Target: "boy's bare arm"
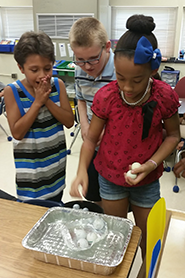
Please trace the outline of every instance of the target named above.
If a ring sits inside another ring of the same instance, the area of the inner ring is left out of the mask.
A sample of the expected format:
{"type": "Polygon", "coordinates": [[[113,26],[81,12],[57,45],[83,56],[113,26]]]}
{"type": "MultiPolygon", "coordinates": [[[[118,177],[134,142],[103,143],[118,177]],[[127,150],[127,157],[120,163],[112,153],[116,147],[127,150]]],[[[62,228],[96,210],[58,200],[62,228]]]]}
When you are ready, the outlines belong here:
{"type": "Polygon", "coordinates": [[[48,99],[45,104],[48,109],[56,119],[68,128],[72,127],[74,123],[74,116],[69,101],[66,91],[64,83],[60,80],[59,79],[60,93],[60,107],[53,102],[52,100],[48,99]]]}
{"type": "Polygon", "coordinates": [[[10,129],[12,134],[15,139],[19,140],[23,139],[25,135],[29,129],[31,127],[37,116],[40,108],[40,105],[36,102],[33,103],[31,107],[28,111],[24,116],[21,116],[21,114],[13,94],[12,90],[8,85],[4,90],[4,96],[6,108],[7,117],[9,124],[10,129]]]}
{"type": "Polygon", "coordinates": [[[88,185],[88,179],[87,170],[94,153],[94,151],[101,133],[103,129],[105,124],[105,120],[99,118],[93,114],[89,129],[88,134],[83,143],[82,146],[80,154],[79,164],[77,172],[77,175],[71,186],[71,188],[70,192],[71,196],[80,197],[81,197],[81,195],[78,189],[79,185],[83,186],[82,187],[82,192],[83,196],[86,196],[88,185]]]}

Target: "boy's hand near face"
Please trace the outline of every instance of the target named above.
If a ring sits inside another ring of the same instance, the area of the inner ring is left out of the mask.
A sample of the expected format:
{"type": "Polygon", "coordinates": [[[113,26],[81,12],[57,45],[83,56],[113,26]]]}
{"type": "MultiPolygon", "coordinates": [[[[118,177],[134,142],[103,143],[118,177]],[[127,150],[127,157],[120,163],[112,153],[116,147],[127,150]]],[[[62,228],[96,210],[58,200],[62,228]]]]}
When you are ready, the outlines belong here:
{"type": "Polygon", "coordinates": [[[45,104],[46,104],[47,101],[49,97],[50,92],[51,94],[51,89],[50,78],[52,78],[48,75],[45,77],[44,77],[38,85],[36,89],[35,87],[35,101],[39,103],[40,107],[45,104]]]}

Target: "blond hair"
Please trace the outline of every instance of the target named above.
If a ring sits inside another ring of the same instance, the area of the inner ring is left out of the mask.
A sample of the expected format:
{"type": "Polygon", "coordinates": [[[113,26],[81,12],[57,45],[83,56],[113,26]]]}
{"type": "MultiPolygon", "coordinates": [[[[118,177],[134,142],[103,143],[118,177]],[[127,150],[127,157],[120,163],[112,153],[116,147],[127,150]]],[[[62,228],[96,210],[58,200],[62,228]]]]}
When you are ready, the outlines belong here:
{"type": "Polygon", "coordinates": [[[108,40],[108,36],[104,26],[103,25],[100,21],[95,18],[87,17],[83,18],[81,18],[76,21],[72,26],[69,33],[69,38],[70,44],[72,49],[76,47],[90,47],[95,44],[101,46],[101,47],[105,46],[108,40]]]}

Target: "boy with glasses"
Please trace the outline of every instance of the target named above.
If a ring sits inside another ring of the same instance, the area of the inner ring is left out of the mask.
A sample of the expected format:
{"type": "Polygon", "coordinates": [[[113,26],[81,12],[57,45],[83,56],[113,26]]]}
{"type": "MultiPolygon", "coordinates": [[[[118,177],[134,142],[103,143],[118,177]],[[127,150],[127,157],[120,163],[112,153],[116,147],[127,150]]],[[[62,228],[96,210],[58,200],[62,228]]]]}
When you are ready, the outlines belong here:
{"type": "MultiPolygon", "coordinates": [[[[92,115],[91,107],[95,93],[103,86],[116,79],[114,68],[114,55],[111,48],[111,44],[106,31],[101,22],[94,18],[88,17],[86,18],[82,18],[76,21],[71,28],[69,35],[70,44],[75,56],[75,60],[74,62],[77,66],[75,70],[75,85],[76,97],[78,101],[78,107],[80,119],[82,139],[84,140],[87,135],[90,121],[91,121],[92,115]]],[[[100,204],[101,200],[99,193],[98,173],[94,166],[93,161],[97,153],[98,145],[95,152],[89,167],[88,172],[89,184],[86,199],[100,204]]],[[[103,133],[99,139],[98,146],[103,135],[103,133]]]]}

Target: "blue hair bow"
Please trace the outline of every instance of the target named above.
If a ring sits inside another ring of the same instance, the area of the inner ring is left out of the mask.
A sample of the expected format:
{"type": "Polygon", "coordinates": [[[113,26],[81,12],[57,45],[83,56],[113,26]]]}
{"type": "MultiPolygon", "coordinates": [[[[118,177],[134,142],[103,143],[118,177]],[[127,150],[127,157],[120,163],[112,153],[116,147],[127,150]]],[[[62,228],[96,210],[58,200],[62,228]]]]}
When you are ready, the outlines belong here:
{"type": "Polygon", "coordinates": [[[134,61],[135,64],[144,64],[150,62],[151,62],[151,66],[152,70],[158,69],[160,65],[161,61],[161,53],[159,49],[157,49],[153,50],[153,48],[151,44],[147,38],[143,36],[139,39],[135,50],[134,61]]]}

